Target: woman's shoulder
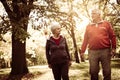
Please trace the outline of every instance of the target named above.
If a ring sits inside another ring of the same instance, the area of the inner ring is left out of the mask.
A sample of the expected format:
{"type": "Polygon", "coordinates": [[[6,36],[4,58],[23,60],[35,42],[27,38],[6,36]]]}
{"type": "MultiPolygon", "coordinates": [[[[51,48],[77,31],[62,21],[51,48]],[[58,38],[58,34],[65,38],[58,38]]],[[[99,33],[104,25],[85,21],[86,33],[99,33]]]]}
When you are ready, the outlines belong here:
{"type": "Polygon", "coordinates": [[[52,39],[52,36],[47,36],[46,40],[49,41],[52,39]]]}
{"type": "Polygon", "coordinates": [[[65,39],[66,39],[64,35],[60,35],[60,38],[65,39]]]}

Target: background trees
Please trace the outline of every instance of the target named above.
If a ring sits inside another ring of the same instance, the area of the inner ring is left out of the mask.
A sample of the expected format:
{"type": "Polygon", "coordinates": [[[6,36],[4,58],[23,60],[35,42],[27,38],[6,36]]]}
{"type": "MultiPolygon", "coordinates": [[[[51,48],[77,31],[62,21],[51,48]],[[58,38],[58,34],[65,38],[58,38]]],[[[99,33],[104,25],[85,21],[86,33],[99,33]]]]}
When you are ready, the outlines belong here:
{"type": "MultiPolygon", "coordinates": [[[[78,51],[81,45],[82,37],[81,33],[82,34],[84,34],[84,28],[82,28],[90,22],[87,21],[91,21],[90,14],[89,14],[91,9],[97,7],[103,10],[104,14],[103,18],[109,20],[112,24],[117,36],[118,43],[117,48],[117,53],[120,53],[120,47],[119,49],[120,43],[120,27],[119,29],[120,23],[120,9],[119,0],[116,0],[116,2],[113,2],[113,0],[102,0],[104,1],[98,0],[94,1],[88,0],[0,0],[3,5],[5,10],[8,13],[1,16],[1,17],[0,36],[0,40],[1,40],[5,42],[8,41],[5,39],[3,34],[7,34],[5,33],[10,32],[12,33],[12,57],[11,74],[21,74],[28,73],[28,71],[26,63],[26,37],[28,40],[32,34],[30,35],[28,32],[28,24],[32,24],[29,26],[36,30],[43,32],[43,33],[39,35],[45,36],[49,36],[50,35],[49,28],[49,24],[53,21],[58,21],[62,26],[65,32],[62,33],[68,32],[65,34],[67,35],[67,39],[71,54],[75,54],[73,56],[73,60],[77,61],[75,62],[79,62],[79,60],[78,51]],[[77,29],[80,27],[81,27],[79,30],[77,29]]],[[[34,50],[36,51],[36,53],[40,51],[34,50]]]]}
{"type": "MultiPolygon", "coordinates": [[[[26,43],[26,37],[30,36],[27,33],[27,28],[29,16],[30,12],[33,7],[33,0],[28,0],[30,1],[24,0],[0,0],[4,7],[9,19],[9,23],[11,25],[6,25],[10,28],[11,28],[12,38],[12,56],[11,69],[12,67],[11,71],[11,75],[24,74],[28,73],[28,71],[26,63],[26,55],[25,57],[26,49],[25,47],[26,43]],[[22,37],[21,35],[22,33],[22,37]]],[[[8,24],[8,22],[6,23],[7,24],[8,24]]],[[[2,26],[4,27],[3,24],[2,26]]]]}

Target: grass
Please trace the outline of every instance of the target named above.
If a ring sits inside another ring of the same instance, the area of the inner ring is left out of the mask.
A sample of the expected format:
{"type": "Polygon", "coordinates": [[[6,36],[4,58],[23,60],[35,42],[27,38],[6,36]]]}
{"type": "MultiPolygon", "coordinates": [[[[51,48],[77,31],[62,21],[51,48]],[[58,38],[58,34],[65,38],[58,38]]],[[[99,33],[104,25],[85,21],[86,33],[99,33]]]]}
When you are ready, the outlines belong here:
{"type": "MultiPolygon", "coordinates": [[[[79,64],[77,63],[73,63],[71,67],[70,68],[69,74],[70,78],[70,80],[90,80],[89,71],[89,66],[88,62],[84,62],[80,63],[79,64]]],[[[48,70],[47,66],[46,68],[41,68],[37,66],[33,67],[29,67],[29,71],[31,72],[21,77],[23,78],[20,79],[17,75],[16,77],[15,75],[15,79],[10,79],[12,80],[29,80],[27,79],[32,80],[35,78],[40,76],[48,71],[48,70]],[[16,78],[18,77],[18,79],[16,78]]],[[[120,59],[116,59],[118,60],[112,60],[111,62],[112,76],[112,80],[120,80],[120,59]]],[[[8,77],[10,72],[10,68],[6,68],[4,69],[0,69],[0,80],[7,80],[7,76],[8,77]]],[[[102,74],[101,70],[99,75],[100,79],[101,80],[102,80],[102,74]]]]}
{"type": "Polygon", "coordinates": [[[77,63],[73,63],[73,64],[70,69],[71,73],[70,74],[70,80],[89,80],[89,70],[88,72],[89,68],[88,62],[83,62],[79,64],[77,63]],[[74,74],[72,74],[73,71],[77,72],[74,74]],[[71,72],[71,70],[72,70],[72,71],[71,72]]]}
{"type": "MultiPolygon", "coordinates": [[[[75,63],[71,66],[70,70],[78,70],[76,74],[74,75],[70,75],[70,80],[90,80],[89,70],[89,66],[88,62],[84,62],[79,64],[75,63]]],[[[110,80],[120,80],[120,59],[116,59],[111,61],[111,67],[112,73],[111,76],[112,74],[112,79],[110,80]]],[[[103,80],[102,71],[103,70],[100,70],[99,75],[99,80],[103,80]]],[[[71,74],[71,73],[70,72],[70,74],[71,74]]]]}

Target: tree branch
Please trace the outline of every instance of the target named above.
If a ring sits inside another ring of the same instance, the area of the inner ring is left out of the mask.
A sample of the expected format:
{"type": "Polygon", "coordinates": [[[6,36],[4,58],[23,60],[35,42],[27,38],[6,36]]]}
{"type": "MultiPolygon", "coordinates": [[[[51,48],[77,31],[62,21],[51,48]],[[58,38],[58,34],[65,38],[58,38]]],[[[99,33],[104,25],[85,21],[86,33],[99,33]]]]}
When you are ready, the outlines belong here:
{"type": "Polygon", "coordinates": [[[0,0],[4,7],[9,17],[10,18],[14,18],[14,17],[13,13],[8,5],[6,0],[0,0]]]}

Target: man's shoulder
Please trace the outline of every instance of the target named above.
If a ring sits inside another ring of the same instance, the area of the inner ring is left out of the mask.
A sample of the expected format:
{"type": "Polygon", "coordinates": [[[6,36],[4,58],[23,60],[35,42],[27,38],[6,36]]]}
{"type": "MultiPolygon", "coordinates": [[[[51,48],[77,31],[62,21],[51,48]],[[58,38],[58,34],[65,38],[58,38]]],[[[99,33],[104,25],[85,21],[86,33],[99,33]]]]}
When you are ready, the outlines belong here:
{"type": "Polygon", "coordinates": [[[101,21],[104,23],[111,23],[109,21],[105,20],[101,21]]]}
{"type": "Polygon", "coordinates": [[[95,23],[91,22],[90,21],[87,25],[87,27],[89,27],[95,25],[95,23]]]}
{"type": "MultiPolygon", "coordinates": [[[[98,24],[101,23],[106,24],[110,23],[110,22],[106,20],[103,20],[99,22],[98,23],[98,24]]],[[[97,24],[97,23],[90,22],[87,26],[92,26],[96,24],[97,24]]]]}
{"type": "Polygon", "coordinates": [[[88,28],[94,25],[93,23],[90,23],[85,27],[88,28]]]}

